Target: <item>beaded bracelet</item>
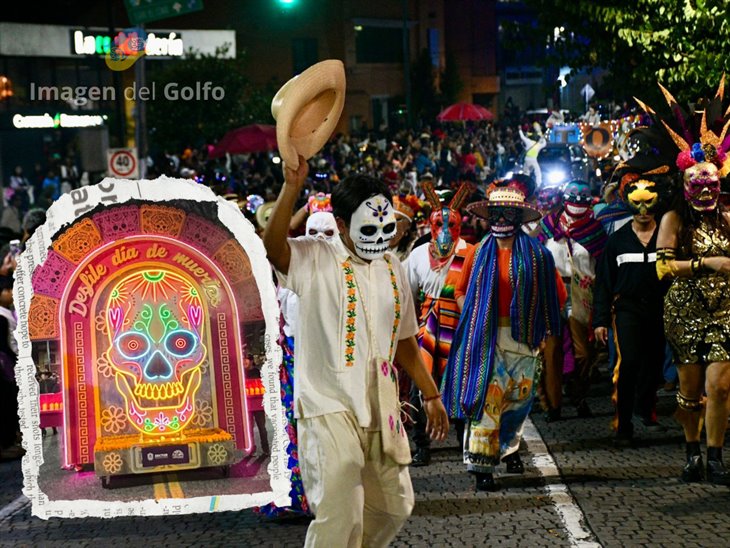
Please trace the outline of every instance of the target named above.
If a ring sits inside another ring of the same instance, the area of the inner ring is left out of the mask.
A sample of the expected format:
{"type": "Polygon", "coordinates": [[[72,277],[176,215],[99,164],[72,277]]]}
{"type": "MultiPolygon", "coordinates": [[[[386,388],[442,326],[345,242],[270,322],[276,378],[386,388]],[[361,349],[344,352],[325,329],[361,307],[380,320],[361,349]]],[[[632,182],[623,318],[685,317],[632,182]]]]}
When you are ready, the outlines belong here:
{"type": "Polygon", "coordinates": [[[424,402],[432,401],[440,398],[441,397],[441,393],[439,391],[436,395],[429,397],[424,397],[422,398],[424,402]]]}

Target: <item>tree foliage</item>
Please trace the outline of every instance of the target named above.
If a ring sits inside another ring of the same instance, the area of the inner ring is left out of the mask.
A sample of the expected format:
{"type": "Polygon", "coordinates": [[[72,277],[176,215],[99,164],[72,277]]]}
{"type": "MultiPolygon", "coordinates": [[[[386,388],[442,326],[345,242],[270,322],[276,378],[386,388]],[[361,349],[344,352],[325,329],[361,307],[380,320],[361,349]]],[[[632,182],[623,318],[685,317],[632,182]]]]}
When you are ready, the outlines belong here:
{"type": "Polygon", "coordinates": [[[166,64],[164,68],[149,75],[149,85],[155,84],[155,99],[149,102],[148,115],[148,125],[151,145],[159,150],[179,150],[187,146],[199,146],[217,141],[230,129],[254,123],[273,123],[269,107],[275,91],[273,86],[260,87],[253,84],[245,74],[245,53],[240,53],[233,59],[224,58],[226,49],[218,49],[214,55],[192,54],[179,61],[166,64]],[[223,90],[223,97],[217,100],[209,90],[206,98],[201,88],[206,82],[223,90]],[[180,98],[183,88],[190,88],[197,92],[190,101],[180,98]],[[174,93],[164,93],[166,87],[174,93]],[[175,91],[178,96],[175,101],[175,91]]]}
{"type": "Polygon", "coordinates": [[[730,42],[730,15],[727,0],[524,0],[536,12],[540,28],[532,36],[549,37],[548,60],[552,65],[568,66],[575,70],[603,67],[610,71],[612,77],[606,82],[615,98],[627,98],[633,95],[651,100],[658,97],[657,81],[662,82],[681,101],[691,101],[708,94],[717,86],[722,74],[730,69],[730,57],[726,51],[730,42]],[[556,36],[554,29],[565,29],[556,36]]]}

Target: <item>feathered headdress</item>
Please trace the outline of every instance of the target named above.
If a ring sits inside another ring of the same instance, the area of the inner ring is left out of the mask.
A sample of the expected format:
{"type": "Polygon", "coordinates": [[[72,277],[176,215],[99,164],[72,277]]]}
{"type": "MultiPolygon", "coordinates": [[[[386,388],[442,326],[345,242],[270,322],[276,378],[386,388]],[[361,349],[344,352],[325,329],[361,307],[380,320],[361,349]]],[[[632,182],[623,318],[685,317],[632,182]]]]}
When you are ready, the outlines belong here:
{"type": "Polygon", "coordinates": [[[720,171],[720,176],[724,177],[730,170],[727,152],[730,148],[730,136],[727,132],[730,128],[730,108],[723,109],[725,79],[724,74],[713,99],[702,100],[690,106],[689,111],[683,109],[669,91],[659,84],[672,116],[661,117],[652,108],[635,98],[640,107],[655,121],[654,127],[639,129],[643,134],[658,147],[657,155],[667,154],[672,149],[676,155],[674,165],[683,172],[697,163],[706,162],[715,164],[720,171]]]}
{"type": "Polygon", "coordinates": [[[393,203],[395,210],[395,215],[399,214],[408,218],[412,221],[420,211],[422,208],[422,203],[414,194],[404,194],[402,195],[397,195],[393,197],[393,203]]]}

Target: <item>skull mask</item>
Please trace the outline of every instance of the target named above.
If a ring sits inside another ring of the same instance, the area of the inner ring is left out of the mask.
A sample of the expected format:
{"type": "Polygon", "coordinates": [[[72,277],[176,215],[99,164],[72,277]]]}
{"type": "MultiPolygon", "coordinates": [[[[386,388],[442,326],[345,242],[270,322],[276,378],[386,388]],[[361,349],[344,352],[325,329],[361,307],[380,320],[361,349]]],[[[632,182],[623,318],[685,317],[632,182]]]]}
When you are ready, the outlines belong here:
{"type": "Polygon", "coordinates": [[[349,234],[357,255],[361,258],[367,260],[373,260],[382,258],[389,247],[390,240],[395,236],[396,226],[396,220],[391,202],[383,194],[378,194],[367,199],[354,211],[351,218],[349,234]]]}
{"type": "Polygon", "coordinates": [[[563,190],[563,200],[565,213],[574,220],[582,218],[588,214],[590,210],[592,202],[592,198],[589,185],[583,181],[575,180],[568,183],[563,190]]]}
{"type": "Polygon", "coordinates": [[[700,162],[690,167],[684,171],[684,192],[685,198],[693,209],[700,212],[713,211],[717,206],[720,193],[720,180],[717,165],[707,162],[700,162]]]}
{"type": "Polygon", "coordinates": [[[305,233],[307,237],[317,239],[331,241],[338,232],[336,221],[332,213],[324,212],[316,212],[309,216],[307,220],[305,233]]]}
{"type": "Polygon", "coordinates": [[[208,352],[202,341],[204,322],[201,296],[189,281],[172,272],[160,270],[136,272],[122,280],[112,289],[107,308],[107,329],[110,347],[106,355],[115,373],[116,385],[126,402],[126,411],[131,424],[142,433],[150,435],[167,435],[184,430],[194,414],[195,395],[201,383],[201,366],[208,352]]]}

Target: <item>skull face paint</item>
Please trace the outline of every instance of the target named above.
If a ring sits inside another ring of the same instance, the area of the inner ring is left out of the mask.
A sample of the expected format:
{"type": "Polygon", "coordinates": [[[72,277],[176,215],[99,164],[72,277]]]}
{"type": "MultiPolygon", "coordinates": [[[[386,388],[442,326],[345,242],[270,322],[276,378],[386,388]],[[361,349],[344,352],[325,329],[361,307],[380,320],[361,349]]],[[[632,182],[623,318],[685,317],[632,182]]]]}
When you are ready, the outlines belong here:
{"type": "Polygon", "coordinates": [[[388,249],[390,241],[395,235],[396,229],[396,218],[394,214],[394,209],[390,201],[382,193],[365,200],[353,213],[351,218],[349,234],[357,255],[361,258],[369,261],[382,258],[388,249]]]}
{"type": "Polygon", "coordinates": [[[107,307],[106,328],[111,344],[106,356],[114,372],[117,388],[125,400],[129,422],[141,433],[148,435],[164,435],[178,432],[185,428],[194,415],[195,395],[201,383],[201,366],[207,356],[207,349],[202,340],[205,323],[201,295],[189,281],[171,271],[139,271],[123,279],[112,290],[107,307]]]}
{"type": "Polygon", "coordinates": [[[336,221],[332,213],[326,212],[316,212],[309,216],[306,223],[305,234],[308,238],[312,238],[327,241],[331,241],[338,232],[336,221]]]}
{"type": "Polygon", "coordinates": [[[700,212],[713,211],[717,206],[720,193],[720,180],[717,166],[708,162],[700,162],[690,167],[684,171],[684,194],[685,198],[693,209],[700,212]]]}
{"type": "Polygon", "coordinates": [[[442,208],[441,210],[435,211],[431,214],[430,219],[432,241],[432,245],[431,249],[434,256],[441,259],[445,259],[451,256],[454,252],[461,233],[461,218],[459,212],[446,208],[442,208]]]}
{"type": "Polygon", "coordinates": [[[568,183],[563,190],[563,198],[564,208],[567,215],[573,218],[581,218],[588,214],[592,202],[592,198],[589,185],[581,181],[576,180],[568,183]]]}
{"type": "Polygon", "coordinates": [[[655,188],[655,182],[646,180],[640,179],[633,182],[629,183],[624,191],[626,203],[633,213],[642,215],[651,214],[659,201],[659,195],[655,188]]]}
{"type": "Polygon", "coordinates": [[[522,223],[523,213],[521,209],[513,207],[497,206],[488,208],[489,220],[491,234],[496,238],[508,238],[514,236],[522,223]]]}

